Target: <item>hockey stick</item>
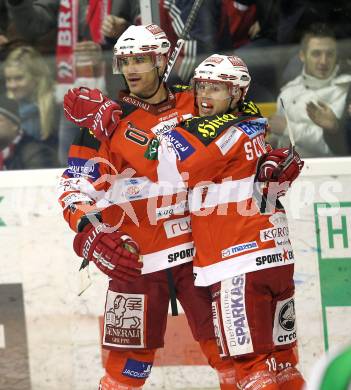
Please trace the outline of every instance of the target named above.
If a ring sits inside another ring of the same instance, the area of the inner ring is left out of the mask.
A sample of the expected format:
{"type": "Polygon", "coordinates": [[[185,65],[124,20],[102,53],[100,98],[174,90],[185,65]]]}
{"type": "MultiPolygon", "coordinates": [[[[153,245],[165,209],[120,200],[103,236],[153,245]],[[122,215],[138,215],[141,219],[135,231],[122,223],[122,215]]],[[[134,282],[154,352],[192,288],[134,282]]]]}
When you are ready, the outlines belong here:
{"type": "Polygon", "coordinates": [[[294,158],[295,146],[295,142],[292,130],[290,124],[288,116],[285,108],[284,103],[282,98],[280,98],[280,102],[282,106],[287,125],[289,140],[290,140],[289,155],[283,165],[283,168],[290,163],[290,161],[294,158]]]}
{"type": "Polygon", "coordinates": [[[184,29],[182,33],[177,42],[176,46],[167,62],[166,70],[163,76],[163,82],[167,81],[174,66],[181,50],[185,42],[187,36],[191,29],[196,18],[199,10],[204,0],[195,0],[191,10],[185,24],[184,29]]]}

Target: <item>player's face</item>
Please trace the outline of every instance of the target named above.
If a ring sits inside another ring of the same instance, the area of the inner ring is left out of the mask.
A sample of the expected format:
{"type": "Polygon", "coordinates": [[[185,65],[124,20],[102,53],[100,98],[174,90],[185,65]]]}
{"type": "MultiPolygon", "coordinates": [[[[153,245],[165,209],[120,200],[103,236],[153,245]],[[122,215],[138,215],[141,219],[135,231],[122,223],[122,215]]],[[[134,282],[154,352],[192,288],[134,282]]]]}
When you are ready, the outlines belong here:
{"type": "Polygon", "coordinates": [[[307,74],[316,78],[321,79],[325,79],[329,77],[335,68],[336,64],[337,56],[336,40],[327,37],[323,38],[316,38],[312,38],[308,41],[306,49],[300,53],[300,57],[305,66],[305,70],[307,74]]]}
{"type": "Polygon", "coordinates": [[[13,66],[9,66],[4,69],[6,88],[8,92],[8,95],[16,100],[19,100],[31,97],[35,88],[35,80],[27,73],[25,71],[22,67],[13,66]]]}
{"type": "Polygon", "coordinates": [[[131,93],[139,97],[148,96],[157,89],[159,81],[158,78],[159,78],[157,68],[156,68],[154,59],[150,56],[142,55],[144,56],[138,56],[122,57],[119,61],[119,68],[121,72],[124,76],[126,80],[129,89],[131,93]]]}
{"type": "Polygon", "coordinates": [[[209,116],[218,114],[222,114],[228,111],[232,98],[227,84],[218,82],[204,82],[196,82],[195,86],[195,90],[199,112],[200,116],[209,116]]]}
{"type": "Polygon", "coordinates": [[[153,56],[149,55],[130,55],[132,56],[119,57],[117,61],[118,61],[118,68],[119,72],[123,74],[134,73],[146,73],[152,70],[155,66],[155,60],[153,56]]]}
{"type": "Polygon", "coordinates": [[[18,125],[4,115],[0,114],[0,145],[1,149],[7,146],[14,139],[17,134],[18,130],[18,125]]]}

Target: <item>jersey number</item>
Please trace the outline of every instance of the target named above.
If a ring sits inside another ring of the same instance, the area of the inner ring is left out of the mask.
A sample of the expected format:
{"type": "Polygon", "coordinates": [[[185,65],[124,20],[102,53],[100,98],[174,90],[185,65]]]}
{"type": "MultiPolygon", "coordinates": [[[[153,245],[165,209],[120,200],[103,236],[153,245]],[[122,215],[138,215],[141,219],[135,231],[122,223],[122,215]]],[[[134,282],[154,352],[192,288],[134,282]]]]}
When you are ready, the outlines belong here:
{"type": "Polygon", "coordinates": [[[247,160],[253,160],[256,155],[258,159],[259,158],[264,154],[266,153],[265,146],[265,142],[263,136],[259,135],[261,136],[256,137],[249,141],[244,144],[244,148],[246,153],[246,156],[247,160]]]}
{"type": "Polygon", "coordinates": [[[134,142],[142,146],[145,146],[149,141],[148,137],[147,137],[140,132],[137,131],[133,129],[127,129],[125,133],[125,137],[133,142],[134,142]]]}

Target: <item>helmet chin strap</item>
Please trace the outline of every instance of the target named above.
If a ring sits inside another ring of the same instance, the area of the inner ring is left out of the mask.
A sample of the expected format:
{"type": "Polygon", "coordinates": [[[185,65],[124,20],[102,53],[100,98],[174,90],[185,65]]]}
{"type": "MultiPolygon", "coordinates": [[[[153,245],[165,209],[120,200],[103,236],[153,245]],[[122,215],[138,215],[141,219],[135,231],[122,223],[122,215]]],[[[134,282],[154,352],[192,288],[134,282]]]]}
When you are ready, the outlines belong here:
{"type": "Polygon", "coordinates": [[[229,105],[227,110],[226,113],[227,113],[231,112],[234,108],[231,107],[234,97],[232,96],[230,99],[229,105]]]}
{"type": "MultiPolygon", "coordinates": [[[[231,106],[234,100],[234,96],[232,95],[230,100],[229,105],[227,112],[227,113],[235,109],[235,107],[232,108],[231,106]]],[[[242,101],[241,97],[240,98],[236,103],[236,107],[239,108],[242,102],[242,101]]],[[[241,93],[240,97],[241,95],[242,97],[242,91],[241,93]]]]}

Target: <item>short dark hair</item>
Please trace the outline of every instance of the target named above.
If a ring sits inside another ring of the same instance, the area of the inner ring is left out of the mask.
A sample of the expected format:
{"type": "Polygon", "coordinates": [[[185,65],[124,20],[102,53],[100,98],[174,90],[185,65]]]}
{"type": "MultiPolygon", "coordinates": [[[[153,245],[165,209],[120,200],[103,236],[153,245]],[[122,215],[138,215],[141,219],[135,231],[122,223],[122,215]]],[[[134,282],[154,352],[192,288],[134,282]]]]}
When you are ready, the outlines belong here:
{"type": "Polygon", "coordinates": [[[303,51],[306,51],[308,44],[309,40],[312,38],[330,38],[336,40],[335,32],[334,31],[330,26],[324,23],[312,23],[304,32],[301,41],[301,47],[303,51]]]}

